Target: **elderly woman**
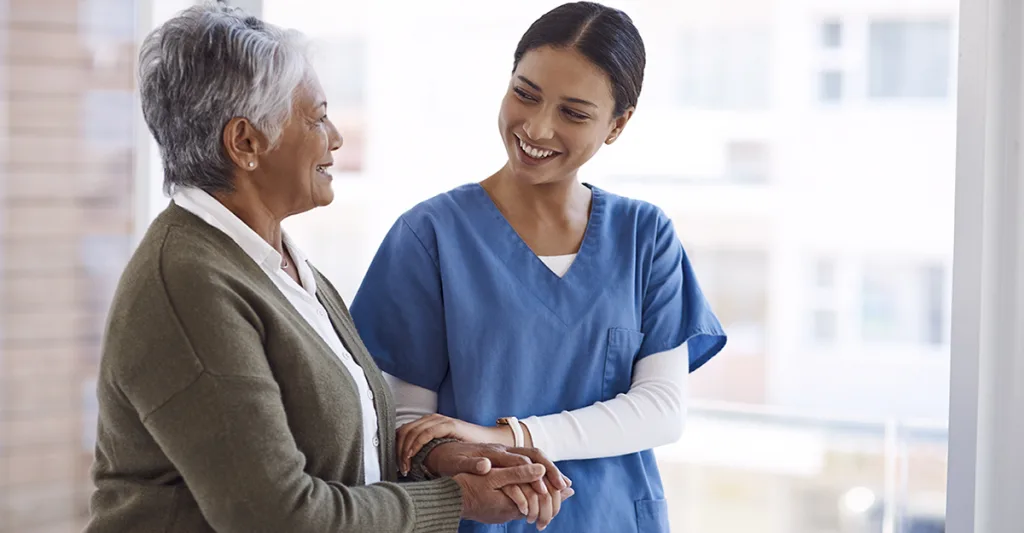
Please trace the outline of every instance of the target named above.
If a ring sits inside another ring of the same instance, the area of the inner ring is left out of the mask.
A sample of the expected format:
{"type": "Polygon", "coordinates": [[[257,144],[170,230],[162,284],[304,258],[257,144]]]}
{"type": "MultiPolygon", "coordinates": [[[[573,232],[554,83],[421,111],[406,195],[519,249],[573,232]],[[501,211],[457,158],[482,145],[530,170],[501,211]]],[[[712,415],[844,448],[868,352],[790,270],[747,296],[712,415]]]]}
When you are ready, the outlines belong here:
{"type": "Polygon", "coordinates": [[[327,116],[324,94],[305,57],[301,37],[212,2],[187,10],[146,37],[140,56],[140,88],[145,119],[162,152],[166,187],[174,201],[152,224],[124,272],[112,306],[103,351],[98,390],[100,416],[89,533],[132,532],[455,532],[461,517],[496,523],[522,517],[534,502],[521,499],[524,489],[536,489],[559,503],[573,492],[554,466],[533,450],[436,441],[418,458],[434,479],[397,484],[394,405],[383,378],[358,336],[342,298],[280,229],[283,218],[331,203],[331,154],[343,140],[327,116]]]}

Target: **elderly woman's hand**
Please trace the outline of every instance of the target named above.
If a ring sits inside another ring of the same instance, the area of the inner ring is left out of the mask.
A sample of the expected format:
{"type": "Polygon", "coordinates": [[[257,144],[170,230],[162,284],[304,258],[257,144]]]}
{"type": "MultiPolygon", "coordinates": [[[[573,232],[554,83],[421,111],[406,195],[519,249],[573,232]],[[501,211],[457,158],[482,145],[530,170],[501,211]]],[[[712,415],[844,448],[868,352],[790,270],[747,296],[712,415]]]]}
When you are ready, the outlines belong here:
{"type": "Polygon", "coordinates": [[[543,479],[527,484],[511,484],[500,489],[519,509],[522,516],[530,523],[536,523],[539,530],[543,530],[560,511],[561,504],[575,493],[572,484],[540,450],[529,448],[510,448],[497,444],[479,444],[452,442],[437,446],[425,459],[426,468],[437,475],[449,477],[464,473],[480,475],[489,473],[493,469],[513,468],[531,464],[544,465],[545,473],[543,479]]]}
{"type": "MultiPolygon", "coordinates": [[[[485,475],[458,474],[453,478],[461,486],[463,502],[462,517],[491,524],[501,523],[520,518],[530,511],[524,511],[523,504],[513,499],[508,498],[510,488],[519,487],[529,487],[529,481],[541,480],[546,470],[539,465],[530,464],[507,468],[495,468],[485,475]]],[[[548,509],[543,512],[544,521],[537,520],[537,528],[543,531],[557,512],[557,508],[553,511],[548,509]]],[[[562,500],[572,496],[573,488],[567,488],[552,499],[557,501],[559,506],[562,500]]]]}

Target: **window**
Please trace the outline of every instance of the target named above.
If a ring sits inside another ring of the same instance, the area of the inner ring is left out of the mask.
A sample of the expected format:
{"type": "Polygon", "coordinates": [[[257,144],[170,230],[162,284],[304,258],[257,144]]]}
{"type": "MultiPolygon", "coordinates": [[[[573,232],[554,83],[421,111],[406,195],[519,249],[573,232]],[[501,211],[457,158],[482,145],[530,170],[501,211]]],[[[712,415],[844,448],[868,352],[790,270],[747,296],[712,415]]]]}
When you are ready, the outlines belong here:
{"type": "Polygon", "coordinates": [[[706,108],[720,110],[764,109],[770,105],[771,57],[771,32],[763,28],[702,28],[683,30],[680,35],[679,86],[679,100],[684,107],[706,108]]]}
{"type": "Polygon", "coordinates": [[[812,344],[832,344],[838,341],[839,331],[838,294],[837,272],[838,268],[837,262],[830,258],[818,258],[813,264],[811,269],[809,335],[812,344]]]}
{"type": "Polygon", "coordinates": [[[911,98],[920,99],[949,97],[952,74],[952,58],[953,42],[951,25],[948,20],[918,21],[894,20],[877,20],[870,22],[868,30],[868,95],[876,99],[911,98]]]}
{"type": "Polygon", "coordinates": [[[763,183],[768,181],[771,172],[770,165],[770,149],[767,143],[759,141],[731,141],[726,146],[726,160],[725,179],[731,182],[744,183],[763,183]]]}
{"type": "Polygon", "coordinates": [[[837,312],[833,309],[818,309],[813,312],[812,319],[812,341],[819,343],[833,343],[837,340],[838,334],[838,319],[837,312]]]}
{"type": "Polygon", "coordinates": [[[870,263],[864,266],[862,284],[861,328],[863,339],[868,342],[911,343],[930,346],[937,346],[946,343],[946,324],[948,295],[946,288],[946,270],[943,265],[931,264],[912,264],[870,263]]]}
{"type": "Polygon", "coordinates": [[[843,96],[843,72],[836,70],[828,70],[820,73],[819,78],[819,99],[823,102],[839,102],[843,96]]]}
{"type": "Polygon", "coordinates": [[[836,283],[836,274],[837,266],[835,261],[830,259],[819,259],[815,264],[814,271],[817,289],[830,289],[834,287],[836,283]]]}
{"type": "Polygon", "coordinates": [[[822,23],[821,28],[821,47],[828,49],[839,49],[842,45],[842,23],[836,20],[830,20],[822,23]]]}
{"type": "MultiPolygon", "coordinates": [[[[946,445],[942,414],[948,375],[950,250],[942,237],[952,225],[952,212],[940,202],[915,203],[925,177],[945,188],[953,181],[953,168],[934,168],[922,160],[954,140],[955,105],[917,106],[924,97],[955,104],[955,25],[934,15],[949,6],[942,0],[886,0],[884,8],[901,16],[873,19],[835,17],[821,2],[754,3],[737,0],[696,0],[674,11],[657,2],[619,2],[639,25],[650,55],[640,110],[623,140],[603,149],[579,175],[613,193],[655,203],[672,217],[709,301],[730,335],[725,351],[691,377],[692,398],[684,441],[657,450],[673,530],[707,533],[849,533],[942,530],[946,445]],[[921,257],[900,258],[899,236],[872,234],[898,225],[908,206],[930,211],[913,248],[921,257]],[[863,175],[886,176],[893,201],[873,203],[866,215],[857,196],[863,175]],[[886,102],[853,123],[832,108],[866,99],[886,102]],[[934,418],[927,447],[907,444],[917,424],[910,411],[934,418]],[[785,112],[768,113],[777,95],[811,100],[788,103],[785,112]],[[897,494],[895,514],[875,515],[889,494],[897,494]],[[821,258],[806,253],[818,248],[855,250],[821,258]],[[892,151],[893,131],[912,149],[892,151]],[[928,361],[904,355],[935,353],[928,361]],[[638,177],[609,182],[615,175],[638,177]]],[[[66,422],[46,456],[52,471],[28,485],[0,472],[0,527],[17,531],[82,529],[90,453],[96,416],[95,387],[99,338],[113,287],[131,249],[135,196],[134,159],[140,157],[136,102],[131,101],[137,13],[156,13],[193,0],[65,0],[60,10],[46,2],[6,1],[0,26],[11,43],[1,61],[8,109],[0,130],[5,172],[1,174],[0,363],[0,462],[11,465],[39,464],[38,439],[66,422]],[[57,401],[35,402],[44,392],[57,401]]],[[[351,298],[382,237],[400,213],[420,200],[487,176],[504,155],[494,123],[517,40],[532,20],[562,0],[515,5],[481,3],[468,10],[446,3],[301,0],[258,0],[244,2],[287,17],[317,43],[316,67],[346,145],[334,154],[339,177],[364,176],[365,180],[336,180],[334,205],[290,219],[296,239],[344,296],[351,298]],[[485,28],[488,38],[467,45],[467,28],[485,28]]],[[[158,153],[145,164],[159,169],[158,153]]],[[[158,179],[142,188],[160,189],[158,179]]]]}

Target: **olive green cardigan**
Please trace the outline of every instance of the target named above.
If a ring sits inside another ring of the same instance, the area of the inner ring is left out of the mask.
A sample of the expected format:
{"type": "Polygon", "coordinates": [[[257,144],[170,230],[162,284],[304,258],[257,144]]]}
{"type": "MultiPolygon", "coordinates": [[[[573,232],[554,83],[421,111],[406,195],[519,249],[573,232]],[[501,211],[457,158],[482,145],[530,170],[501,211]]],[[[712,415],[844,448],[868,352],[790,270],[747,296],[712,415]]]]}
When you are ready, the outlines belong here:
{"type": "Polygon", "coordinates": [[[358,336],[341,297],[323,276],[315,272],[319,296],[344,344],[363,369],[374,395],[380,422],[382,483],[364,485],[360,404],[356,386],[338,358],[260,269],[229,237],[173,203],[153,223],[126,268],[115,295],[104,341],[98,384],[99,421],[89,533],[141,532],[162,533],[228,533],[455,532],[459,522],[462,493],[453,479],[398,484],[397,479],[394,408],[386,384],[358,336]]]}

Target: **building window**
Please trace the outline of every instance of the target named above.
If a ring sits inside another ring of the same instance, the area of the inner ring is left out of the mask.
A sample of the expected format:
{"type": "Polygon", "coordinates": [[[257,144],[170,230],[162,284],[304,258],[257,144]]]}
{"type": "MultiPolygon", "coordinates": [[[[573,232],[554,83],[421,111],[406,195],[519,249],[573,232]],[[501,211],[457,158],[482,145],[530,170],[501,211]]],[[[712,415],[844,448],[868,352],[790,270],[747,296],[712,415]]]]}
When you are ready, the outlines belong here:
{"type": "Polygon", "coordinates": [[[819,78],[819,99],[823,102],[838,102],[842,100],[843,94],[843,76],[842,72],[835,70],[828,70],[820,73],[819,78]]]}
{"type": "Polygon", "coordinates": [[[726,144],[725,151],[726,162],[725,167],[725,177],[727,181],[739,183],[764,183],[768,181],[771,170],[770,157],[770,148],[766,143],[759,141],[731,141],[726,144]]]}
{"type": "Polygon", "coordinates": [[[936,264],[913,264],[870,263],[865,266],[862,280],[861,331],[864,340],[868,342],[910,343],[934,346],[940,346],[947,342],[947,321],[949,296],[946,289],[946,267],[936,264]]]}
{"type": "Polygon", "coordinates": [[[830,20],[822,23],[821,28],[821,47],[828,49],[838,49],[842,47],[842,25],[840,21],[836,20],[830,20]]]}
{"type": "Polygon", "coordinates": [[[815,309],[812,314],[811,334],[813,342],[824,344],[830,344],[836,342],[838,337],[838,313],[833,309],[823,309],[815,309]]]}
{"type": "Polygon", "coordinates": [[[823,257],[815,260],[811,267],[810,277],[813,281],[810,291],[810,301],[809,332],[810,340],[816,344],[831,344],[838,341],[839,331],[837,264],[835,260],[823,257]]]}
{"type": "Polygon", "coordinates": [[[771,67],[771,32],[765,29],[749,28],[704,28],[683,30],[680,36],[679,73],[679,101],[685,107],[725,110],[765,109],[770,105],[771,67]]]}
{"type": "Polygon", "coordinates": [[[915,99],[944,98],[949,97],[952,67],[951,63],[953,43],[951,25],[948,20],[918,21],[892,20],[877,20],[870,22],[868,30],[868,93],[870,98],[880,99],[909,98],[915,99]]]}
{"type": "Polygon", "coordinates": [[[817,288],[822,289],[834,289],[836,282],[836,261],[829,259],[820,259],[815,263],[814,275],[817,288]]]}

